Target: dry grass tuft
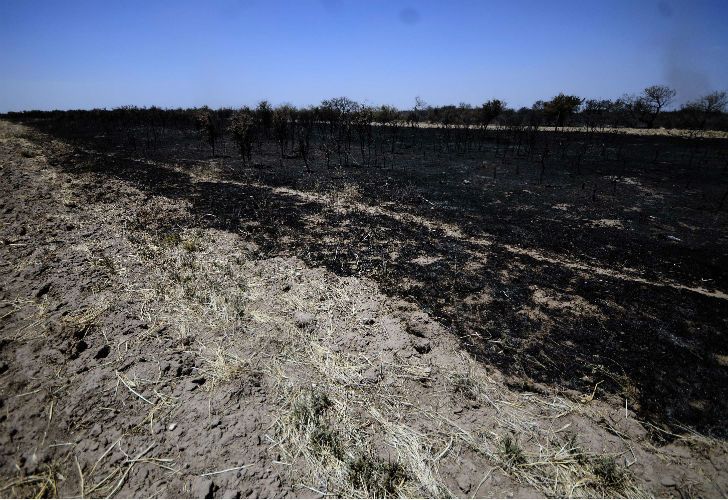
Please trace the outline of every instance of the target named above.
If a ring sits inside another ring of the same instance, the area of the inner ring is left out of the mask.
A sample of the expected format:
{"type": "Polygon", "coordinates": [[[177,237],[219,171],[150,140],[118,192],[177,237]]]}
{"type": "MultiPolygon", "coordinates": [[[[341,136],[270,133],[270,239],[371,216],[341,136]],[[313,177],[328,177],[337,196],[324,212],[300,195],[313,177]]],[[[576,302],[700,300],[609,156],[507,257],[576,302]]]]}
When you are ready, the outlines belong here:
{"type": "Polygon", "coordinates": [[[623,490],[628,480],[627,474],[623,467],[619,466],[613,457],[605,456],[595,458],[592,462],[593,471],[597,481],[597,487],[602,487],[606,495],[612,492],[618,492],[623,490]]]}
{"type": "Polygon", "coordinates": [[[478,399],[477,385],[470,376],[469,374],[453,373],[450,377],[453,389],[453,393],[462,397],[468,400],[474,401],[478,399]]]}
{"type": "Polygon", "coordinates": [[[524,454],[516,439],[509,435],[501,437],[498,453],[504,465],[508,469],[512,469],[527,462],[524,454]]]}
{"type": "Polygon", "coordinates": [[[227,351],[221,347],[217,347],[212,358],[208,358],[203,355],[203,366],[199,371],[209,377],[209,381],[204,385],[208,391],[212,391],[216,389],[220,386],[241,377],[246,370],[250,370],[250,363],[242,359],[236,355],[227,351]]]}
{"type": "Polygon", "coordinates": [[[395,497],[409,478],[407,472],[403,466],[399,463],[366,456],[360,456],[349,464],[349,481],[355,489],[364,492],[364,497],[379,498],[388,498],[395,497]]]}
{"type": "Polygon", "coordinates": [[[11,498],[54,498],[58,496],[58,481],[62,481],[66,478],[60,473],[56,464],[44,465],[42,471],[36,474],[15,479],[0,487],[0,493],[11,498]]]}

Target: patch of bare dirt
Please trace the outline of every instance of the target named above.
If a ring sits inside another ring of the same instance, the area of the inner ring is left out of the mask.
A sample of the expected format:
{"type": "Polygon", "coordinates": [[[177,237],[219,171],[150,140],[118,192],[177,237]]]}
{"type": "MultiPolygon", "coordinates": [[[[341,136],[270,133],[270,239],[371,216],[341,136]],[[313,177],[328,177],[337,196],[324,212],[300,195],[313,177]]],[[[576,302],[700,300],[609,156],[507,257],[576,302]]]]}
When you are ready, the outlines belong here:
{"type": "Polygon", "coordinates": [[[598,306],[590,303],[583,298],[577,295],[557,293],[551,291],[534,288],[532,299],[534,303],[538,304],[539,306],[562,311],[567,311],[572,314],[582,315],[586,315],[605,319],[598,306]]]}
{"type": "Polygon", "coordinates": [[[601,227],[612,228],[623,229],[624,227],[622,221],[615,219],[599,219],[592,222],[595,227],[601,227]]]}

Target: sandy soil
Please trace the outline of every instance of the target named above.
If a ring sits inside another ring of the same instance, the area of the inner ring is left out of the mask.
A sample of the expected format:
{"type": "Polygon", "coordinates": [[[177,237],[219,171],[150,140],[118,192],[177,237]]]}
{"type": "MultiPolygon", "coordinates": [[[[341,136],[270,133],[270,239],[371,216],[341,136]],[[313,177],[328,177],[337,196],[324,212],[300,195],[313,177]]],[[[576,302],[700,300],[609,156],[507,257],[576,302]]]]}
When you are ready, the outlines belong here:
{"type": "MultiPolygon", "coordinates": [[[[4,496],[170,497],[337,496],[726,496],[728,492],[728,450],[724,441],[687,431],[660,445],[649,438],[651,423],[638,419],[629,402],[595,388],[587,394],[519,380],[471,357],[458,339],[414,302],[388,296],[371,279],[338,276],[324,268],[312,268],[295,255],[265,256],[245,233],[192,225],[188,201],[146,193],[127,181],[90,172],[68,173],[53,158],[74,155],[71,147],[14,124],[0,121],[0,271],[0,493],[4,496]]],[[[544,314],[539,308],[590,312],[592,304],[535,288],[531,288],[535,308],[522,314],[544,314]]],[[[326,202],[346,210],[361,210],[355,192],[326,202]]],[[[412,215],[407,224],[438,224],[412,215]]],[[[431,257],[421,256],[414,265],[432,265],[431,257]]],[[[452,238],[462,234],[457,226],[447,225],[452,238]]],[[[268,186],[273,196],[293,195],[268,186]]],[[[487,293],[471,299],[488,303],[487,293]]]]}

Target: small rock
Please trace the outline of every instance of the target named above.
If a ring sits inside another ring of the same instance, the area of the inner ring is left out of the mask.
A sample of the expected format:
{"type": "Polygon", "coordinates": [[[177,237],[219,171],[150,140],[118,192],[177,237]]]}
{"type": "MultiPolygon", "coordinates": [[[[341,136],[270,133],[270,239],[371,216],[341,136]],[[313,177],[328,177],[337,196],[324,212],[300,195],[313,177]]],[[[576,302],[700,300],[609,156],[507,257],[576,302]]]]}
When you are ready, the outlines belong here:
{"type": "Polygon", "coordinates": [[[48,459],[48,453],[44,450],[38,450],[38,451],[32,454],[31,459],[34,464],[41,464],[47,461],[48,459]]]}
{"type": "Polygon", "coordinates": [[[469,493],[472,488],[471,476],[464,472],[456,476],[455,480],[457,485],[461,490],[465,494],[469,493]]]}
{"type": "Polygon", "coordinates": [[[431,342],[426,339],[419,337],[413,339],[412,343],[415,350],[420,354],[425,354],[431,352],[431,342]]]}
{"type": "Polygon", "coordinates": [[[664,486],[668,487],[675,486],[676,482],[674,478],[670,476],[664,476],[660,478],[660,483],[664,486]]]}
{"type": "Polygon", "coordinates": [[[380,368],[375,366],[370,366],[362,375],[362,382],[366,384],[374,384],[379,382],[382,378],[382,374],[380,368]]]}
{"type": "Polygon", "coordinates": [[[196,478],[193,482],[191,491],[192,497],[197,498],[213,498],[215,486],[212,480],[205,478],[196,478]]]}
{"type": "Polygon", "coordinates": [[[415,336],[423,338],[431,336],[433,327],[431,319],[425,313],[419,312],[411,315],[407,321],[407,332],[415,336]]]}
{"type": "Polygon", "coordinates": [[[315,318],[312,314],[300,311],[296,311],[293,318],[297,327],[302,328],[306,327],[312,324],[315,318]]]}
{"type": "Polygon", "coordinates": [[[35,293],[36,298],[40,298],[48,293],[51,287],[51,283],[49,282],[45,284],[35,293]]]}
{"type": "Polygon", "coordinates": [[[71,353],[71,359],[75,359],[79,357],[81,353],[82,353],[88,348],[88,344],[83,340],[79,340],[75,345],[71,353]]]}
{"type": "Polygon", "coordinates": [[[105,346],[101,347],[95,356],[95,359],[103,359],[107,357],[109,355],[110,351],[110,346],[108,345],[103,345],[105,346]]]}
{"type": "Polygon", "coordinates": [[[231,490],[227,490],[223,493],[222,498],[227,499],[237,499],[241,497],[240,491],[229,489],[231,490]]]}
{"type": "Polygon", "coordinates": [[[170,364],[170,370],[176,377],[180,377],[186,375],[190,375],[192,372],[192,367],[183,365],[180,361],[171,361],[170,364]]]}
{"type": "Polygon", "coordinates": [[[375,320],[373,318],[369,317],[365,317],[362,319],[362,323],[365,325],[370,325],[374,324],[375,320]]]}
{"type": "Polygon", "coordinates": [[[174,431],[176,429],[177,425],[177,423],[170,423],[168,427],[166,428],[170,431],[174,431]]]}

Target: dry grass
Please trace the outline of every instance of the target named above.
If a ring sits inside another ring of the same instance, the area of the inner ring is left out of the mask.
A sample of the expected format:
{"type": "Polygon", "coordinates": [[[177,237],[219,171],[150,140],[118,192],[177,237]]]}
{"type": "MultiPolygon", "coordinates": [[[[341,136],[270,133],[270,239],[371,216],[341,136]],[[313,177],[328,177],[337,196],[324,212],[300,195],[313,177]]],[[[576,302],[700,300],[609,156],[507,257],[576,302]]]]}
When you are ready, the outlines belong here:
{"type": "Polygon", "coordinates": [[[19,341],[46,335],[46,330],[48,315],[48,303],[45,297],[41,299],[31,300],[18,298],[0,302],[3,307],[8,307],[11,309],[0,317],[0,321],[8,319],[16,319],[22,316],[22,323],[13,334],[13,338],[19,341]]]}
{"type": "MultiPolygon", "coordinates": [[[[266,306],[281,312],[276,315],[253,313],[253,317],[267,325],[277,325],[277,357],[266,365],[267,371],[277,377],[281,415],[276,426],[277,446],[297,472],[306,471],[309,479],[305,485],[327,494],[347,496],[447,496],[451,494],[438,470],[445,460],[457,461],[457,450],[471,449],[481,455],[484,460],[519,482],[530,485],[543,494],[561,496],[642,496],[628,473],[617,465],[606,474],[601,455],[586,453],[558,438],[553,427],[543,424],[571,412],[580,412],[582,405],[562,399],[545,399],[533,394],[512,392],[490,378],[483,367],[468,359],[466,372],[454,372],[450,366],[429,366],[378,357],[377,351],[366,353],[332,349],[343,332],[355,337],[367,335],[357,314],[358,306],[377,294],[360,282],[353,288],[350,282],[316,272],[301,288],[294,286],[286,296],[266,306]],[[449,395],[491,406],[493,420],[487,423],[488,431],[462,428],[450,420],[440,408],[448,408],[452,399],[449,395]],[[290,320],[294,310],[317,310],[318,328],[305,330],[297,329],[290,320]],[[383,470],[385,463],[393,473],[384,473],[384,489],[373,490],[370,483],[357,478],[358,470],[383,470]],[[408,389],[413,378],[428,378],[428,385],[444,388],[441,392],[429,391],[426,399],[408,389]],[[372,366],[378,367],[383,382],[372,384],[365,381],[362,373],[372,366]],[[378,466],[364,466],[357,460],[374,453],[378,466]],[[389,456],[377,456],[373,449],[382,454],[382,445],[389,449],[389,456]],[[529,450],[519,448],[518,441],[532,443],[529,450]]],[[[249,299],[252,303],[271,285],[265,282],[295,280],[295,270],[282,267],[264,269],[259,280],[251,279],[249,299]]],[[[384,306],[372,316],[387,312],[384,306]]]]}
{"type": "Polygon", "coordinates": [[[113,497],[123,486],[133,468],[140,463],[152,464],[174,473],[179,472],[173,467],[174,459],[159,457],[150,457],[149,454],[157,444],[151,443],[133,456],[128,454],[121,444],[123,437],[116,441],[102,453],[92,467],[84,472],[76,460],[79,482],[79,492],[81,498],[97,498],[101,497],[108,498],[113,497]],[[125,457],[121,460],[115,459],[112,453],[115,449],[125,457]]]}
{"type": "Polygon", "coordinates": [[[58,482],[65,480],[65,477],[60,473],[56,464],[52,464],[44,466],[42,471],[36,474],[15,479],[10,481],[5,484],[0,486],[0,493],[7,497],[16,498],[53,498],[58,496],[58,482]]]}
{"type": "MultiPolygon", "coordinates": [[[[207,356],[205,352],[202,355],[202,366],[199,371],[204,375],[208,377],[209,381],[205,383],[205,388],[210,391],[214,391],[223,385],[233,380],[241,378],[246,371],[251,371],[251,365],[249,361],[242,359],[235,354],[227,350],[221,345],[213,350],[212,356],[207,356]]],[[[212,349],[205,349],[206,352],[212,349]]]]}

